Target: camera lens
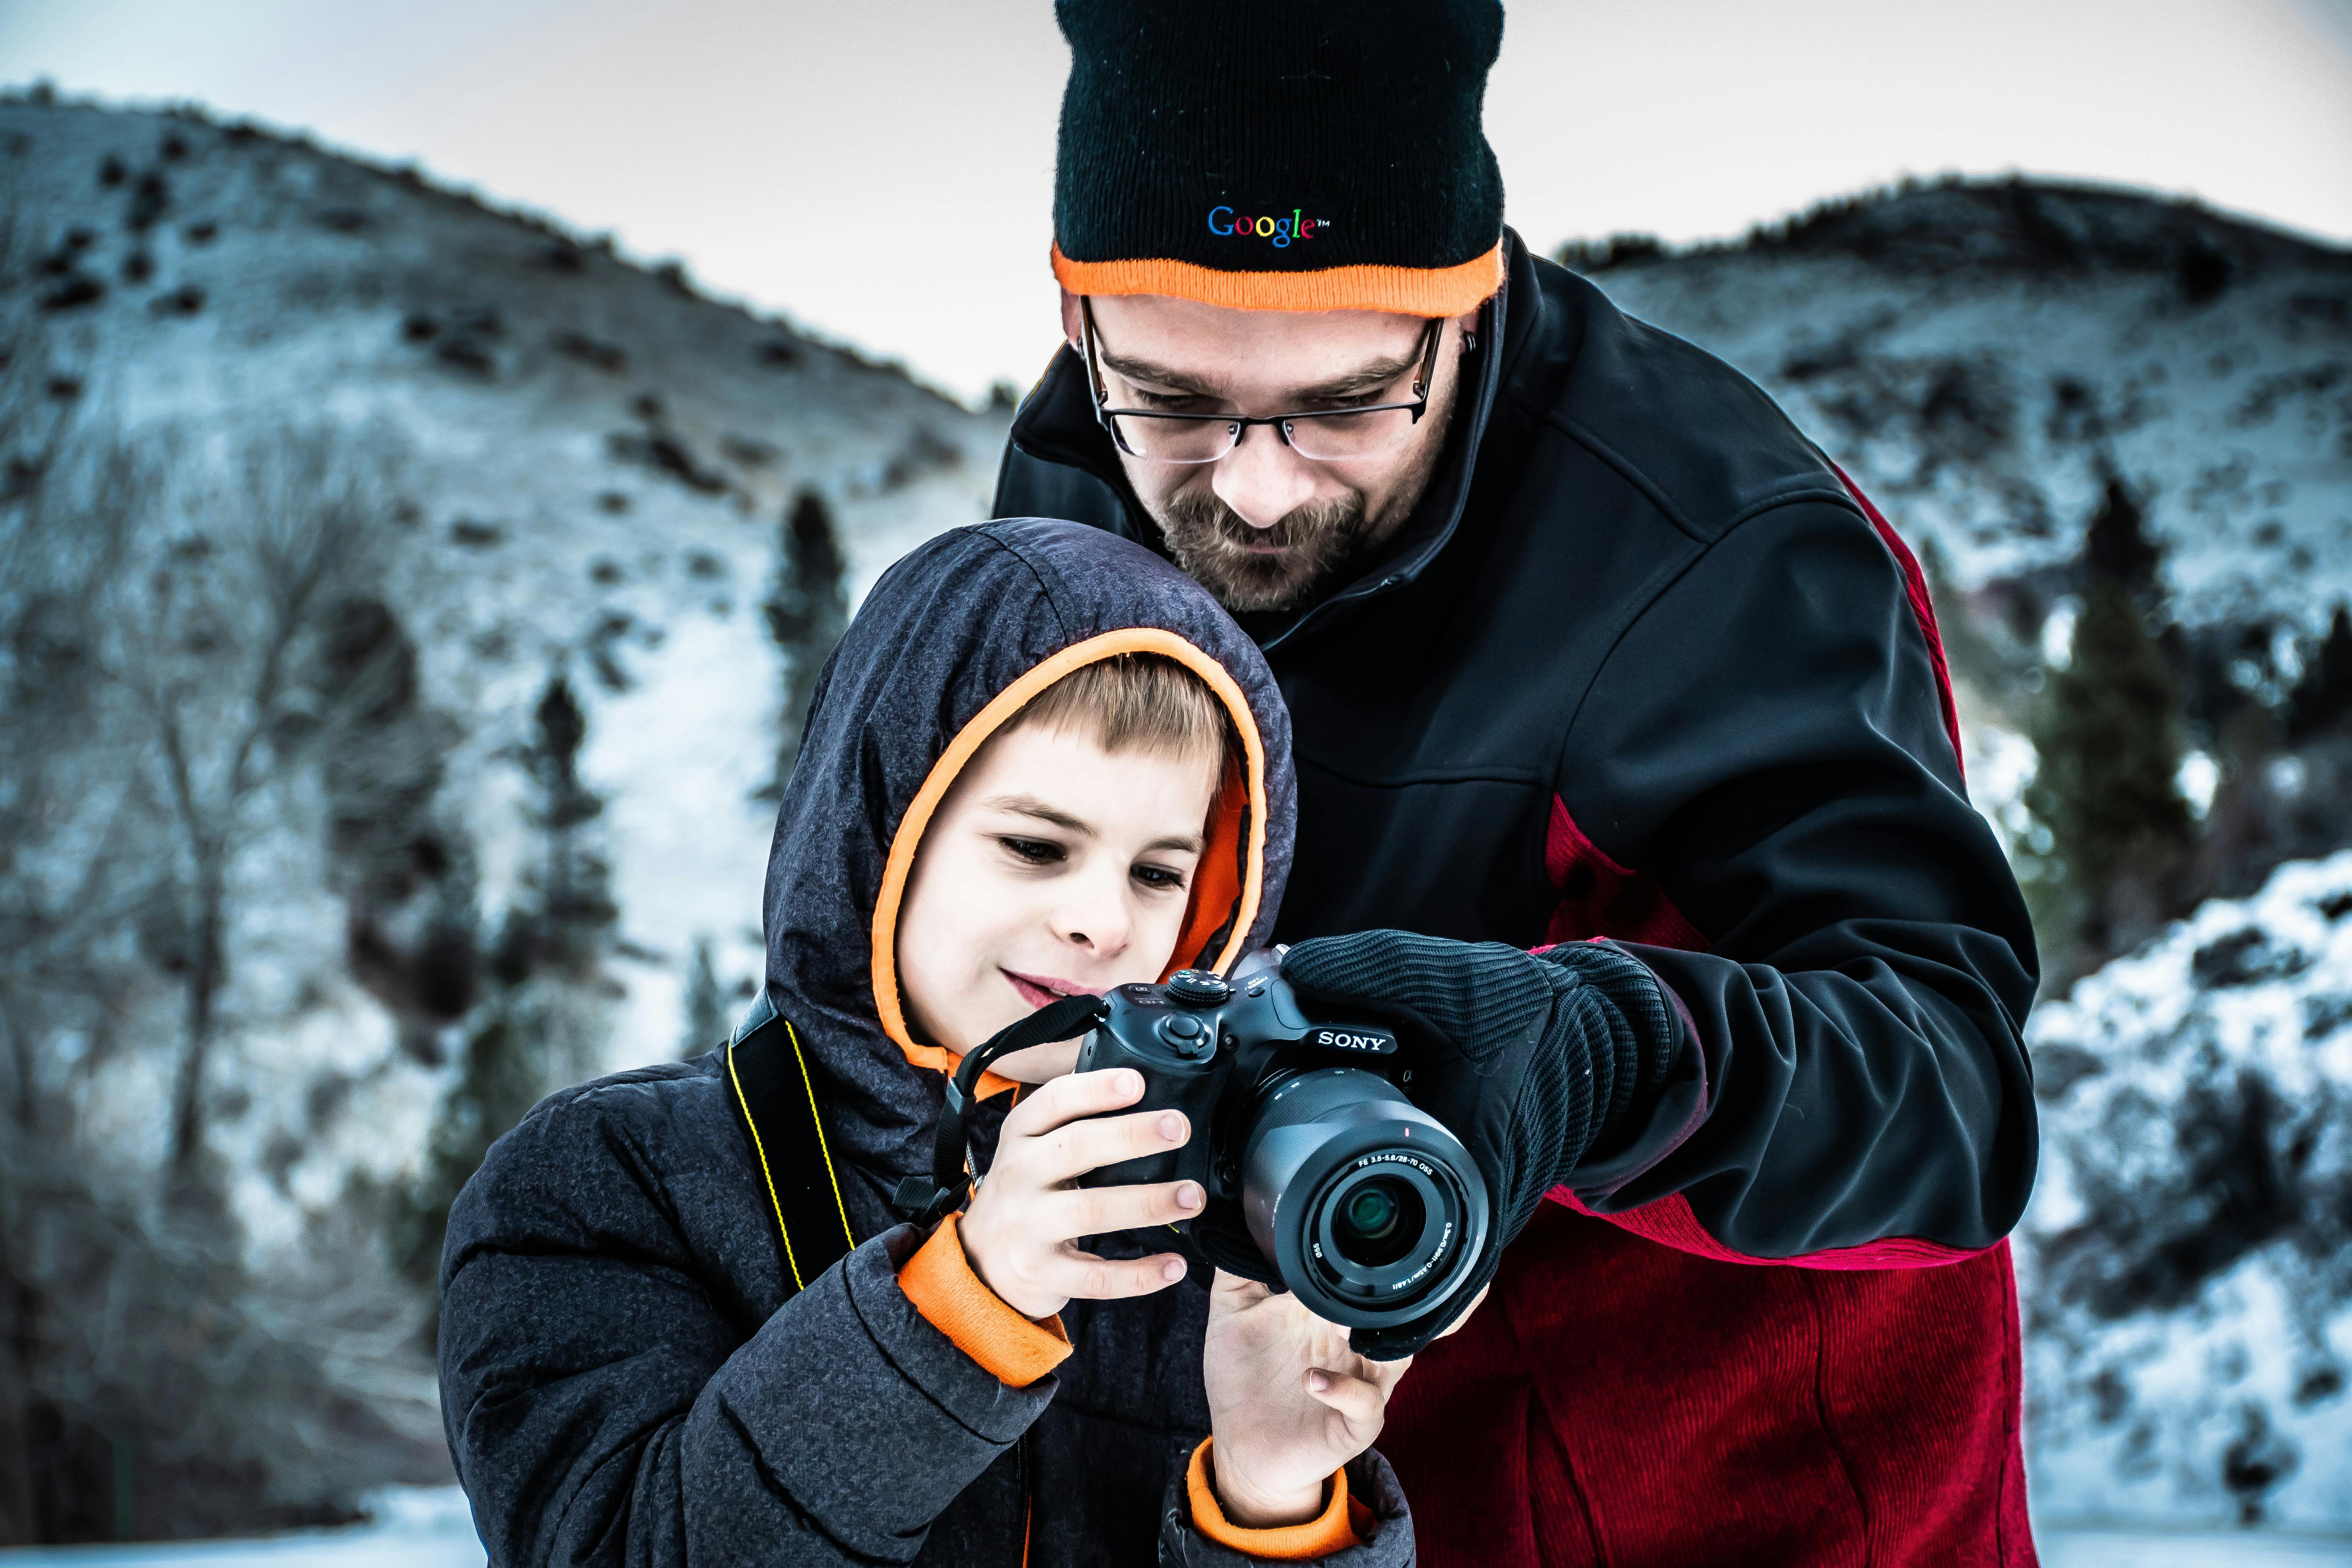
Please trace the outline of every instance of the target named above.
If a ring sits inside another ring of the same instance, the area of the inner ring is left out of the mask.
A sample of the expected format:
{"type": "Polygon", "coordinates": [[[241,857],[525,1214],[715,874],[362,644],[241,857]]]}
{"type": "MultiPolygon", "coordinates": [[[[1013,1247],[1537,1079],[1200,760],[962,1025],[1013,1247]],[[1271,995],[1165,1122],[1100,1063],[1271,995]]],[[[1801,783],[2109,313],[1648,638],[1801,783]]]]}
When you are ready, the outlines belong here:
{"type": "Polygon", "coordinates": [[[1355,1328],[1406,1322],[1442,1302],[1460,1286],[1483,1245],[1488,1223],[1488,1194],[1475,1164],[1452,1131],[1377,1074],[1349,1068],[1318,1068],[1292,1075],[1271,1085],[1242,1117],[1234,1137],[1243,1149],[1242,1206],[1252,1237],[1302,1303],[1325,1321],[1355,1328]]]}
{"type": "Polygon", "coordinates": [[[1360,1183],[1334,1203],[1334,1235],[1339,1250],[1352,1262],[1370,1268],[1392,1263],[1411,1250],[1425,1226],[1425,1209],[1419,1196],[1409,1185],[1392,1176],[1373,1176],[1360,1183]]]}
{"type": "Polygon", "coordinates": [[[1343,1237],[1352,1240],[1376,1241],[1393,1233],[1402,1205],[1387,1182],[1365,1185],[1351,1198],[1346,1207],[1343,1237]]]}

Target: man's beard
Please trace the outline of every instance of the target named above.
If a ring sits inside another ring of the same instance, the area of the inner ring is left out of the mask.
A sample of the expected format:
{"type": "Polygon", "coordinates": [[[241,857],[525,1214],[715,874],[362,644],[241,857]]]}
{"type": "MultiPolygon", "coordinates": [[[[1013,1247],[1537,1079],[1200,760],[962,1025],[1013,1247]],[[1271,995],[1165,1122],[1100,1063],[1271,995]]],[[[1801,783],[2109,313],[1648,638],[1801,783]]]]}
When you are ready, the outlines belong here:
{"type": "Polygon", "coordinates": [[[1364,498],[1356,491],[1296,509],[1266,529],[1250,525],[1210,490],[1190,489],[1167,497],[1154,510],[1169,552],[1180,568],[1208,589],[1223,606],[1235,612],[1284,609],[1298,604],[1359,556],[1372,531],[1364,498]],[[1258,553],[1253,547],[1278,547],[1279,553],[1258,553]]]}

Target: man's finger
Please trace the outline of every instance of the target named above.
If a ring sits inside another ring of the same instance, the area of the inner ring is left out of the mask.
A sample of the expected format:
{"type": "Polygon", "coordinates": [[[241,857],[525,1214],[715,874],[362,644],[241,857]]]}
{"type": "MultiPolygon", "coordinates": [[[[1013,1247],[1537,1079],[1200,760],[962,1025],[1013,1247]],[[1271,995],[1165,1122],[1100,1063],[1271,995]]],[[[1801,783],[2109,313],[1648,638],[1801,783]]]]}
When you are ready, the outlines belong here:
{"type": "Polygon", "coordinates": [[[1059,1240],[1107,1234],[1148,1226],[1167,1225],[1198,1215],[1204,1198],[1199,1184],[1190,1181],[1155,1184],[1074,1189],[1045,1195],[1045,1206],[1040,1217],[1059,1240]]]}
{"type": "Polygon", "coordinates": [[[1046,1293],[1075,1299],[1118,1300],[1155,1293],[1183,1279],[1188,1268],[1181,1255],[1171,1253],[1138,1260],[1112,1260],[1067,1248],[1040,1270],[1040,1283],[1046,1293]]]}
{"type": "Polygon", "coordinates": [[[1002,1136],[1008,1138],[1036,1137],[1078,1119],[1094,1116],[1134,1103],[1144,1092],[1142,1075],[1130,1068],[1113,1068],[1063,1075],[1027,1095],[1006,1116],[1002,1136]]]}

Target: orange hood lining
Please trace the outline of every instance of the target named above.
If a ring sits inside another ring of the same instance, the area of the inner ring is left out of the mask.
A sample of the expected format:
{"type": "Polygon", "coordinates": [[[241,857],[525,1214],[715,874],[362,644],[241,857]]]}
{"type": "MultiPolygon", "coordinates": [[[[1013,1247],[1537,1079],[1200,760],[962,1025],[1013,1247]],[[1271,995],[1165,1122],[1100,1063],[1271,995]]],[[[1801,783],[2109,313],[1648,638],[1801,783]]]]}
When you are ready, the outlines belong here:
{"type": "Polygon", "coordinates": [[[1062,286],[1077,296],[1145,294],[1183,298],[1216,306],[1254,310],[1311,311],[1353,310],[1382,311],[1431,318],[1461,315],[1477,307],[1502,288],[1505,253],[1499,241],[1493,251],[1449,268],[1423,268],[1374,265],[1346,266],[1305,272],[1224,271],[1175,259],[1151,258],[1087,262],[1071,260],[1055,245],[1051,250],[1052,268],[1062,286]]]}
{"type": "MultiPolygon", "coordinates": [[[[1264,748],[1254,714],[1242,689],[1223,665],[1181,636],[1162,629],[1137,627],[1104,633],[1071,645],[1028,670],[1005,688],[954,736],[919,789],[891,842],[871,927],[871,975],[875,1005],[884,1032],[915,1067],[952,1074],[961,1060],[960,1053],[913,1042],[903,1014],[896,969],[895,939],[899,911],[920,839],[952,784],[982,744],[1037,695],[1076,668],[1122,654],[1156,654],[1170,658],[1199,676],[1224,704],[1243,747],[1243,801],[1221,800],[1218,814],[1221,826],[1239,804],[1248,805],[1248,843],[1229,937],[1212,966],[1223,973],[1242,956],[1263,899],[1266,821],[1264,748]]],[[[1201,905],[1203,891],[1232,885],[1229,878],[1198,874],[1171,971],[1226,921],[1224,912],[1201,905]]],[[[1203,868],[1234,842],[1229,830],[1213,831],[1202,852],[1203,868]]],[[[978,1091],[982,1099],[1015,1086],[991,1071],[982,1075],[978,1091]]]]}

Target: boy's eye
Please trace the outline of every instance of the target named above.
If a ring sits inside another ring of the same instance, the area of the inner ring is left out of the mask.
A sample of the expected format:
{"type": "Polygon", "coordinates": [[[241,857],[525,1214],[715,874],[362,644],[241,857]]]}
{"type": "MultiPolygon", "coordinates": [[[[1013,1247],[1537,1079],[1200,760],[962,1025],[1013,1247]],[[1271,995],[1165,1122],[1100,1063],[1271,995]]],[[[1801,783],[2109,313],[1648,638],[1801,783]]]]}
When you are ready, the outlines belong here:
{"type": "Polygon", "coordinates": [[[999,837],[1000,844],[1018,858],[1029,864],[1041,866],[1056,863],[1066,858],[1064,847],[1054,842],[1003,836],[999,837]]]}
{"type": "Polygon", "coordinates": [[[1168,868],[1148,865],[1139,865],[1133,868],[1130,875],[1148,889],[1161,890],[1181,889],[1184,885],[1183,875],[1168,868]]]}

